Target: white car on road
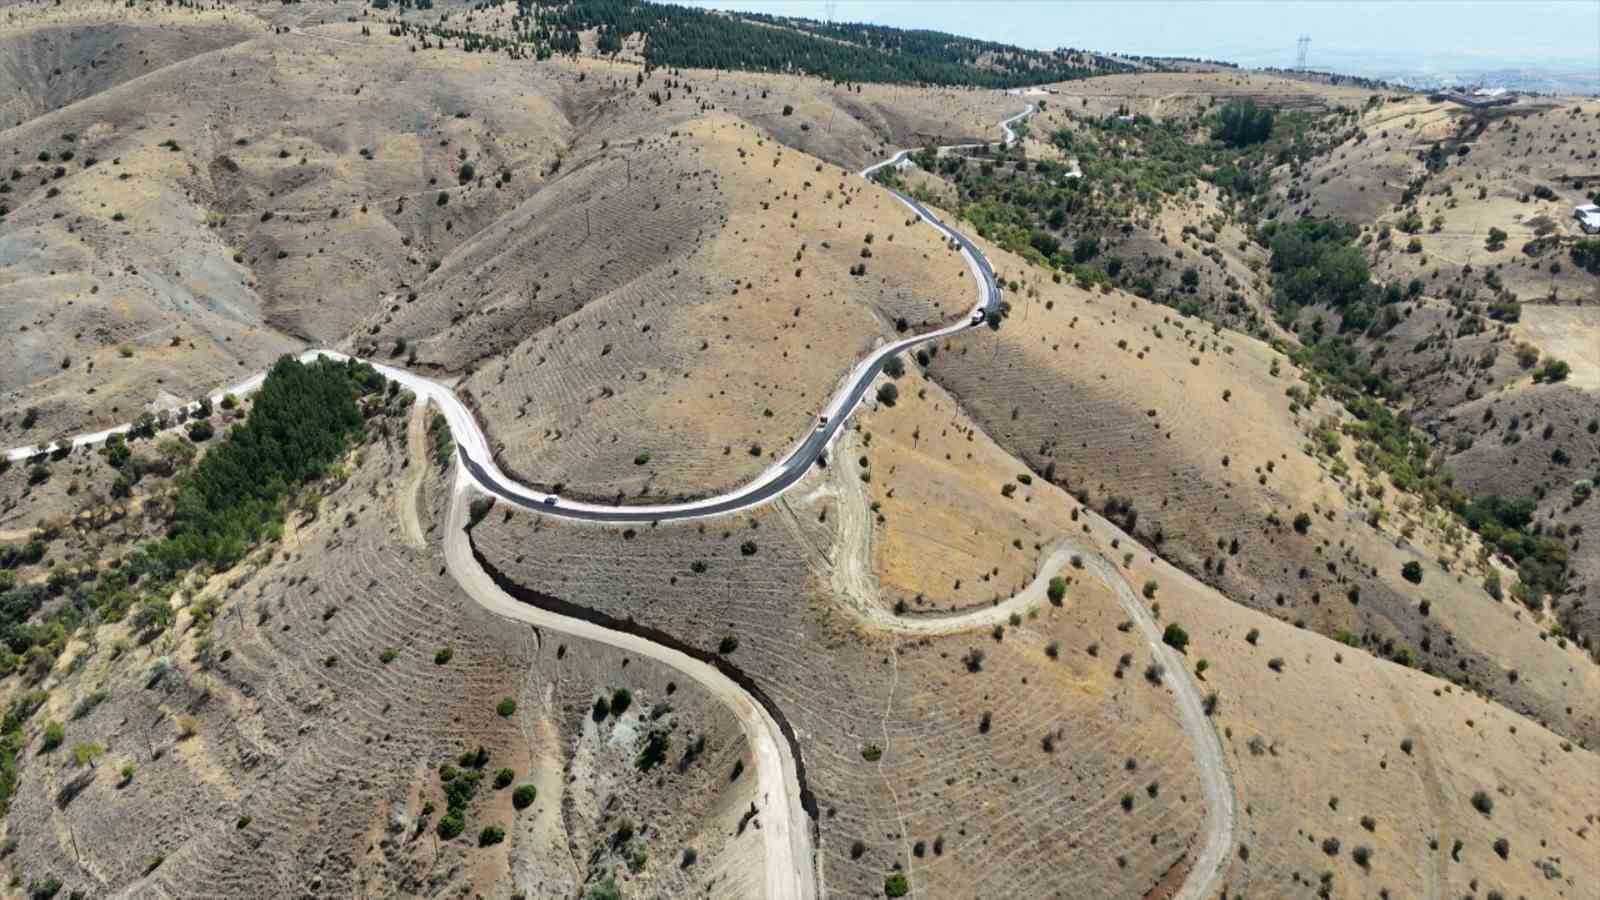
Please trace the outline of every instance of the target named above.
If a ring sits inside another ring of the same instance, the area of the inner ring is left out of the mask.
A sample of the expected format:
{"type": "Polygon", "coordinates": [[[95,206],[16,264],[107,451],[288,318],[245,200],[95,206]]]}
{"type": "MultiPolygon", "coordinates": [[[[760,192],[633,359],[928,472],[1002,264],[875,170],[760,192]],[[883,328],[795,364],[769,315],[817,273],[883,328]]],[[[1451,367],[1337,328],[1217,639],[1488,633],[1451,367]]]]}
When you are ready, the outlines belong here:
{"type": "Polygon", "coordinates": [[[1578,222],[1581,229],[1587,234],[1600,234],[1600,206],[1591,204],[1574,207],[1574,217],[1578,222]]]}

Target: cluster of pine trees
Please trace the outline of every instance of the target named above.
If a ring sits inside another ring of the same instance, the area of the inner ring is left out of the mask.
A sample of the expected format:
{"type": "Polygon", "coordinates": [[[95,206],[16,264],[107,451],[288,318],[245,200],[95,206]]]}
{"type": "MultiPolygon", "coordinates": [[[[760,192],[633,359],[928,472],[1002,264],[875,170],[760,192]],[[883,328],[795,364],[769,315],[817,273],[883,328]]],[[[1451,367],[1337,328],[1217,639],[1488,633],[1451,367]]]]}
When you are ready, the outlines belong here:
{"type": "Polygon", "coordinates": [[[173,524],[167,538],[141,549],[132,564],[138,573],[164,579],[202,562],[221,569],[237,561],[254,544],[282,525],[279,501],[298,486],[318,476],[343,452],[351,435],[360,429],[363,421],[356,397],[382,389],[385,380],[367,365],[321,359],[307,365],[285,356],[271,369],[244,424],[232,428],[225,439],[180,479],[173,524]]]}
{"type": "MultiPolygon", "coordinates": [[[[222,569],[238,561],[251,547],[281,530],[285,498],[300,486],[324,474],[364,426],[359,397],[382,392],[387,381],[368,365],[322,359],[308,365],[286,356],[271,369],[246,421],[233,427],[197,464],[177,476],[177,498],[166,536],[141,546],[120,564],[98,571],[56,567],[45,584],[20,583],[10,571],[0,573],[0,674],[23,665],[45,669],[67,637],[92,613],[104,620],[117,620],[138,604],[157,620],[171,617],[166,592],[176,574],[200,566],[222,569]],[[45,622],[35,616],[52,597],[67,599],[45,622]]],[[[0,548],[0,570],[38,563],[48,551],[44,540],[0,548]]],[[[108,465],[126,469],[131,452],[121,440],[105,447],[108,465]]]]}
{"type": "Polygon", "coordinates": [[[1085,54],[1040,52],[930,31],[911,31],[868,25],[836,25],[808,20],[744,14],[731,15],[672,5],[630,0],[520,0],[519,9],[535,16],[542,28],[554,33],[574,33],[598,28],[602,52],[619,50],[624,35],[645,34],[645,60],[652,66],[798,73],[844,82],[916,83],[1001,88],[1079,78],[1121,70],[1128,67],[1085,54]]]}

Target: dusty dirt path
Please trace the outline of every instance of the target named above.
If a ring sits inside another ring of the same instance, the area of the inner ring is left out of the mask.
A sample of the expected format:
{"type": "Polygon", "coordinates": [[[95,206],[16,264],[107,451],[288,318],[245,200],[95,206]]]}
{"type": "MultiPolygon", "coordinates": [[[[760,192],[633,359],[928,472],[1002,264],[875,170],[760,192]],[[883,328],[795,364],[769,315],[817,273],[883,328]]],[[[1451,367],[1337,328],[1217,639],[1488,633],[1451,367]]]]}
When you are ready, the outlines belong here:
{"type": "MultiPolygon", "coordinates": [[[[822,492],[835,496],[837,527],[831,555],[831,586],[870,627],[895,635],[918,637],[988,629],[1047,601],[1048,581],[1076,560],[1110,587],[1164,669],[1163,679],[1174,697],[1181,724],[1193,751],[1206,805],[1204,841],[1176,898],[1180,900],[1200,900],[1211,895],[1226,868],[1238,820],[1233,787],[1220,741],[1206,714],[1200,690],[1183,657],[1162,641],[1162,630],[1122,573],[1095,548],[1066,535],[1045,552],[1033,581],[1019,592],[997,604],[968,612],[933,618],[907,618],[896,615],[881,602],[876,578],[872,573],[872,519],[869,499],[861,481],[837,466],[822,492]]],[[[841,459],[853,456],[855,432],[843,432],[834,455],[841,459]]]]}
{"type": "MultiPolygon", "coordinates": [[[[862,482],[848,474],[843,466],[831,467],[830,486],[824,490],[837,499],[834,513],[837,525],[829,560],[832,591],[845,600],[868,627],[898,635],[925,637],[979,630],[1006,623],[1013,613],[1025,614],[1028,609],[1047,603],[1049,580],[1068,566],[1074,554],[1087,551],[1067,538],[1052,545],[1040,560],[1034,579],[1017,593],[999,603],[961,613],[947,615],[912,617],[897,615],[882,602],[872,560],[873,523],[870,502],[862,482]]],[[[834,449],[834,458],[852,459],[858,446],[856,432],[841,432],[834,449]]]]}
{"type": "Polygon", "coordinates": [[[446,566],[453,579],[482,607],[504,618],[607,645],[660,662],[695,680],[736,716],[750,743],[761,806],[761,833],[765,848],[765,897],[811,900],[819,896],[811,823],[800,802],[799,768],[777,723],[751,695],[712,666],[650,640],[518,602],[500,589],[474,558],[466,531],[470,500],[477,492],[474,482],[458,464],[444,541],[446,566]]]}
{"type": "Polygon", "coordinates": [[[1164,667],[1163,680],[1174,695],[1180,722],[1193,749],[1206,805],[1205,842],[1175,900],[1202,900],[1212,895],[1226,868],[1238,819],[1234,799],[1234,791],[1220,741],[1206,714],[1198,686],[1188,669],[1184,658],[1161,640],[1161,629],[1122,573],[1097,552],[1084,553],[1084,561],[1116,594],[1121,605],[1138,627],[1152,654],[1164,667]]]}

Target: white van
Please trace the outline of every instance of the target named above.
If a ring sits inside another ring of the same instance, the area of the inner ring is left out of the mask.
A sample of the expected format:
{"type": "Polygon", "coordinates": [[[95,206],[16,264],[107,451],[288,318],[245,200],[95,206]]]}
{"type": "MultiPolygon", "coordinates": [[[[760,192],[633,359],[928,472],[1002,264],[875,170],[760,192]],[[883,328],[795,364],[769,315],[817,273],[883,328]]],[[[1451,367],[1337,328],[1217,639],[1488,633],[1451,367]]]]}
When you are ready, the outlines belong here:
{"type": "Polygon", "coordinates": [[[1600,234],[1600,206],[1590,204],[1574,207],[1574,217],[1578,222],[1582,230],[1587,234],[1600,234]]]}

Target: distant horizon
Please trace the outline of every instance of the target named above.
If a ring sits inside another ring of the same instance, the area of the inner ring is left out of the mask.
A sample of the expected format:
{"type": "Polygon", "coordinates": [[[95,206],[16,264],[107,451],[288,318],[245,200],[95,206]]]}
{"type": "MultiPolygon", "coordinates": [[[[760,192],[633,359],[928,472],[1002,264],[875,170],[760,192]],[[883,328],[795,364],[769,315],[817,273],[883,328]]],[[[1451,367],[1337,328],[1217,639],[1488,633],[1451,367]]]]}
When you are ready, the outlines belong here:
{"type": "Polygon", "coordinates": [[[1252,67],[1290,68],[1295,64],[1297,36],[1310,35],[1308,68],[1369,77],[1398,73],[1418,75],[1524,69],[1570,74],[1600,83],[1600,0],[1462,0],[1450,2],[1415,0],[1367,0],[1280,2],[1261,0],[1121,0],[1056,0],[999,0],[977,4],[921,0],[675,0],[696,7],[818,19],[936,30],[1038,50],[1066,47],[1116,54],[1212,59],[1252,67]]]}

